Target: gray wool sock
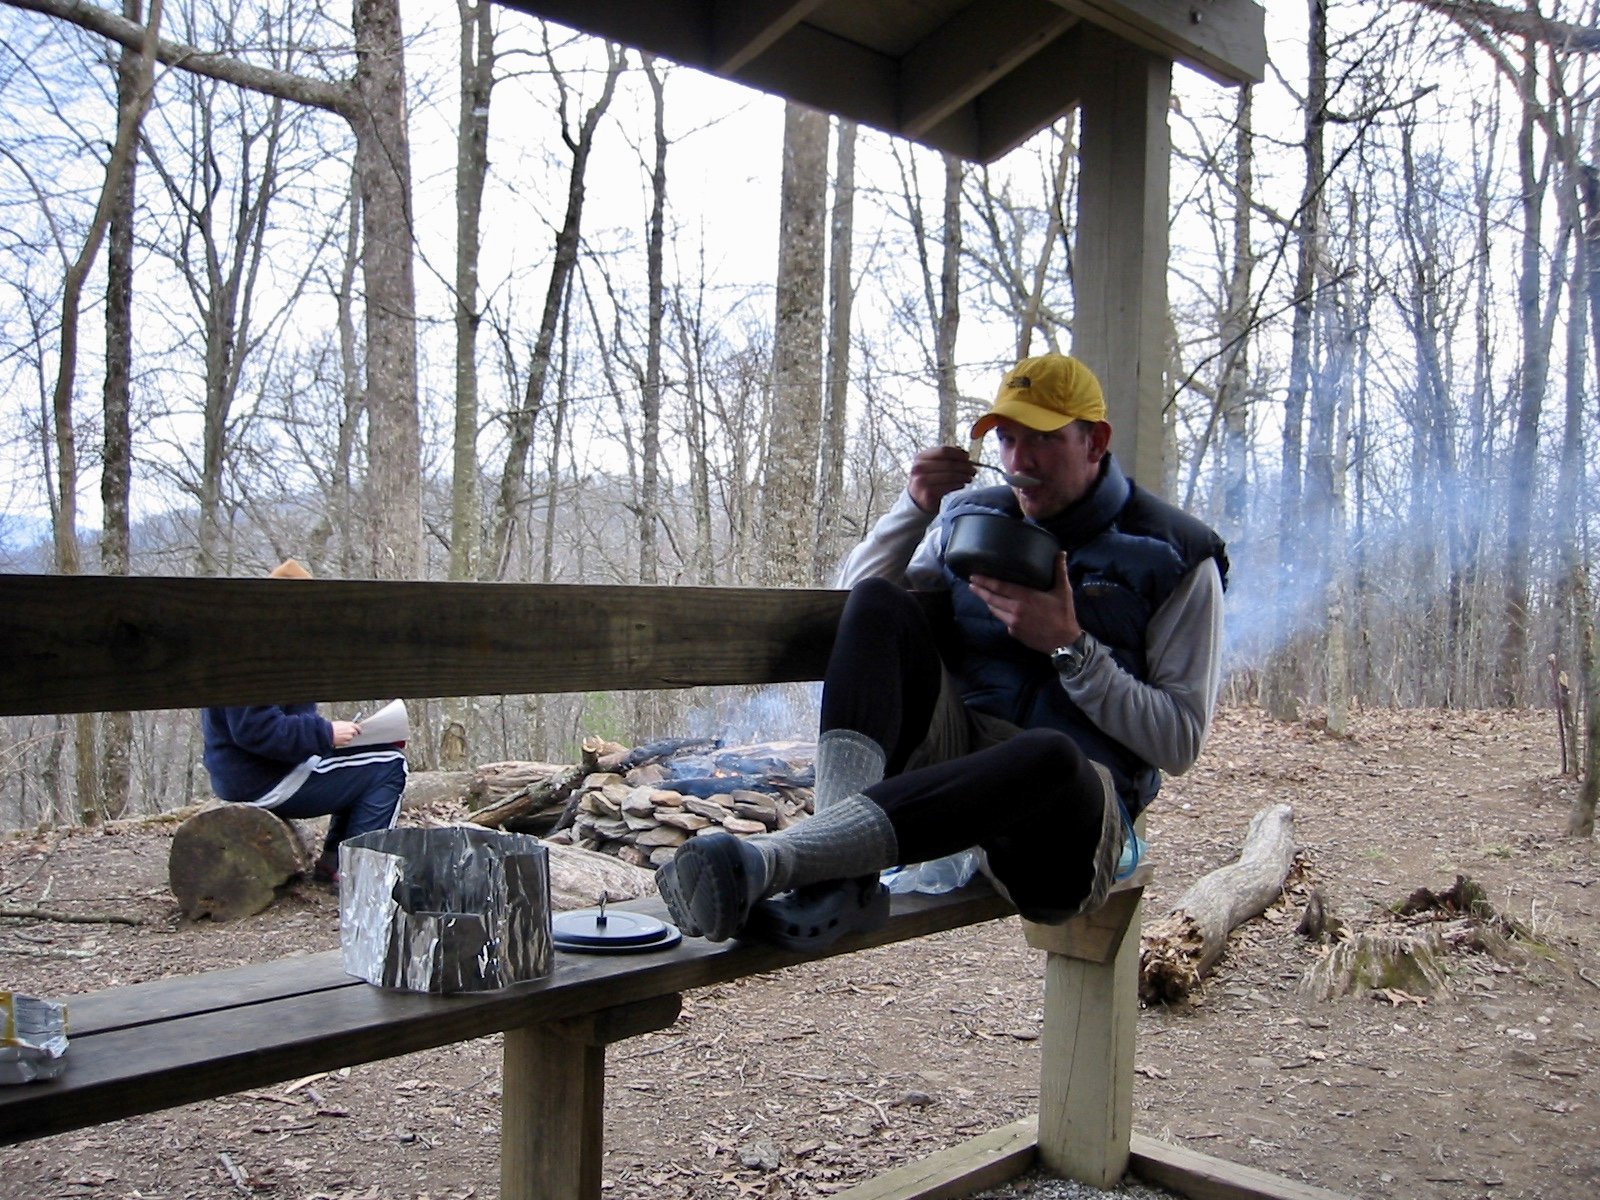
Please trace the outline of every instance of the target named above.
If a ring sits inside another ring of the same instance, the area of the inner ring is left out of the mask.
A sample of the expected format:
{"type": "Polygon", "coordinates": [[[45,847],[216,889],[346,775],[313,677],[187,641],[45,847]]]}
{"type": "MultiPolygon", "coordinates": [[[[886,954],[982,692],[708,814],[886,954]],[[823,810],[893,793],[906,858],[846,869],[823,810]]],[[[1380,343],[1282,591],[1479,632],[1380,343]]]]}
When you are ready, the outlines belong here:
{"type": "Polygon", "coordinates": [[[811,884],[874,874],[898,862],[898,840],[888,814],[874,802],[859,793],[840,798],[827,809],[780,832],[750,837],[744,844],[759,851],[766,867],[766,878],[759,891],[763,897],[811,884]]]}
{"type": "Polygon", "coordinates": [[[847,796],[860,792],[885,778],[886,751],[875,740],[854,730],[840,728],[822,732],[817,743],[813,810],[818,813],[847,796]]]}

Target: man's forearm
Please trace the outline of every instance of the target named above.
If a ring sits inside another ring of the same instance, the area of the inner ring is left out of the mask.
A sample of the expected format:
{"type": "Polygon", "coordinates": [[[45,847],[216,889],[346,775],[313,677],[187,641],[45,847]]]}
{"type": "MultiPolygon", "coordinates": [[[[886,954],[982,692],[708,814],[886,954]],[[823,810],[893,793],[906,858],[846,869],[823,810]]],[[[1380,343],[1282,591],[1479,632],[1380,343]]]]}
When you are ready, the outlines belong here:
{"type": "Polygon", "coordinates": [[[1156,767],[1174,775],[1193,765],[1203,745],[1211,722],[1220,681],[1223,597],[1220,576],[1210,559],[1191,572],[1148,624],[1146,653],[1149,680],[1142,682],[1123,670],[1103,648],[1066,687],[1069,695],[1095,725],[1156,767]]]}
{"type": "Polygon", "coordinates": [[[836,585],[845,589],[868,577],[883,577],[905,584],[907,567],[926,533],[933,516],[919,509],[908,493],[903,490],[896,501],[848,556],[837,574],[836,585]]]}

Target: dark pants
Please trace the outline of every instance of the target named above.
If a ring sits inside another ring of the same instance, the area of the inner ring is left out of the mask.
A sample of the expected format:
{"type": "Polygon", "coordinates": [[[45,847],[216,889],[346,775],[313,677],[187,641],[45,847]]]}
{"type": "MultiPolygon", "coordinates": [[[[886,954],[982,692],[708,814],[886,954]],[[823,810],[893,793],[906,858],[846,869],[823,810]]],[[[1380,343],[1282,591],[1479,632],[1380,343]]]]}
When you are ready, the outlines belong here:
{"type": "Polygon", "coordinates": [[[824,681],[820,730],[850,729],[876,740],[887,755],[887,777],[864,792],[891,817],[903,863],[928,861],[977,845],[986,851],[990,868],[1025,915],[1047,916],[1074,910],[1089,892],[1107,792],[1099,774],[1068,734],[1052,729],[1026,730],[967,708],[960,700],[958,685],[943,666],[938,645],[952,634],[909,593],[887,580],[873,578],[857,584],[848,598],[824,681]]]}
{"type": "Polygon", "coordinates": [[[398,815],[407,776],[407,765],[403,752],[389,747],[363,747],[352,750],[340,750],[320,759],[307,778],[293,794],[265,807],[287,820],[330,816],[323,854],[333,854],[342,841],[366,832],[392,828],[398,815]]]}

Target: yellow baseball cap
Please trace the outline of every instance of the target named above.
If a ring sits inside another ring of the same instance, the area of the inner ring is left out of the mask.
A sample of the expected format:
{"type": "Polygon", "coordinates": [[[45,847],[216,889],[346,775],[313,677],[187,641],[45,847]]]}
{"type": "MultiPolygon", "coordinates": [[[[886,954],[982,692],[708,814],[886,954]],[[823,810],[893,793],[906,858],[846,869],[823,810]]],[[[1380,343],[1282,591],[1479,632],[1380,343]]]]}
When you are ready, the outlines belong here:
{"type": "Polygon", "coordinates": [[[1002,419],[1011,419],[1029,428],[1043,432],[1051,432],[1078,420],[1101,422],[1107,420],[1107,409],[1100,382],[1089,368],[1076,358],[1058,353],[1024,359],[1006,374],[990,409],[973,424],[970,436],[972,440],[980,439],[1002,419]]]}

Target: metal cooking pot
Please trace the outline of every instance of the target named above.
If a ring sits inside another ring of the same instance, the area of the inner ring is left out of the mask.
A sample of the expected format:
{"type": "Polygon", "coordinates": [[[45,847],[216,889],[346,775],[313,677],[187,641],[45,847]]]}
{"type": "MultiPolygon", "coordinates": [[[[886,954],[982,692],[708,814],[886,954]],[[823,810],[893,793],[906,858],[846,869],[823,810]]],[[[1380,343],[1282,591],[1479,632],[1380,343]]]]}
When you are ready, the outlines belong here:
{"type": "Polygon", "coordinates": [[[1046,591],[1052,586],[1060,548],[1053,536],[1042,528],[1017,518],[994,513],[966,513],[954,518],[945,553],[945,563],[962,578],[980,574],[1046,591]]]}

